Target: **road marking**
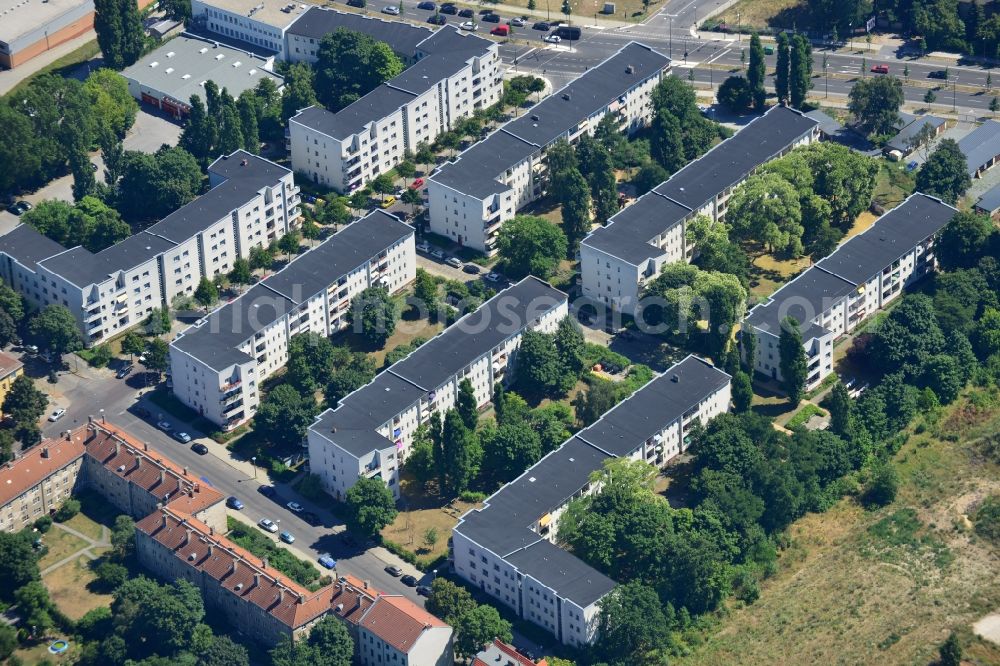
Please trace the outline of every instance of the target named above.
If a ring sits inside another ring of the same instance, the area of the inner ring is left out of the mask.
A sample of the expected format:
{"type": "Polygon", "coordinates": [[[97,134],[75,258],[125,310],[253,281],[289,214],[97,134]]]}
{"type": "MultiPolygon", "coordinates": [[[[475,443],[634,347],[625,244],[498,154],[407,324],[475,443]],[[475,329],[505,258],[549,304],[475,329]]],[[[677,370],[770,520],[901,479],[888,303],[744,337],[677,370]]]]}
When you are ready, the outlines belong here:
{"type": "Polygon", "coordinates": [[[726,48],[710,58],[704,63],[710,64],[721,57],[729,53],[730,49],[726,48]]]}

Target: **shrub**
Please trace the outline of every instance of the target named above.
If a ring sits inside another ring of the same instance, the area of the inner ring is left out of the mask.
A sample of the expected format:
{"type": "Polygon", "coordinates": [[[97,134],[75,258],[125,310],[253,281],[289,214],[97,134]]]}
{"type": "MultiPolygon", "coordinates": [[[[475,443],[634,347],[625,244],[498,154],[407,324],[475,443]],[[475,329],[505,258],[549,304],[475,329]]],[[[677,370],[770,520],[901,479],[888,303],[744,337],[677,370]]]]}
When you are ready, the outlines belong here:
{"type": "Polygon", "coordinates": [[[54,516],[55,521],[60,522],[64,522],[72,518],[79,513],[81,506],[80,502],[74,498],[69,498],[64,503],[55,513],[54,516]]]}
{"type": "Polygon", "coordinates": [[[115,590],[123,584],[128,578],[129,573],[127,568],[120,564],[106,561],[97,566],[96,571],[100,584],[107,590],[111,591],[115,590]]]}
{"type": "Polygon", "coordinates": [[[88,360],[88,364],[93,367],[100,368],[106,367],[113,357],[112,351],[108,345],[104,344],[94,348],[88,360]]]}
{"type": "Polygon", "coordinates": [[[888,463],[882,463],[874,470],[865,491],[864,498],[865,504],[872,507],[886,506],[894,500],[898,491],[899,481],[898,475],[894,467],[888,463]]]}
{"type": "Polygon", "coordinates": [[[478,503],[484,501],[487,497],[486,493],[477,491],[465,490],[460,493],[459,497],[463,502],[474,503],[478,503]]]}
{"type": "Polygon", "coordinates": [[[985,499],[977,510],[974,517],[975,523],[975,531],[978,535],[1000,545],[1000,495],[991,495],[985,499]]]}
{"type": "Polygon", "coordinates": [[[38,531],[44,534],[48,532],[51,527],[53,520],[50,516],[46,515],[41,517],[35,521],[34,526],[38,531]]]}

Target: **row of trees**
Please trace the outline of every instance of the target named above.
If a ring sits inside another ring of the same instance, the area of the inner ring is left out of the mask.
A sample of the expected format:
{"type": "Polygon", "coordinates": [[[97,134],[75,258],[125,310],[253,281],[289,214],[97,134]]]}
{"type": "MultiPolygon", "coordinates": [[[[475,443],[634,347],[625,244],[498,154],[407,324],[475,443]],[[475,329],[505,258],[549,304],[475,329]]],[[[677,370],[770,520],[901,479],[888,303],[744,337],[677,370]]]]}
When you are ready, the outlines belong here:
{"type": "Polygon", "coordinates": [[[74,204],[70,204],[61,200],[51,200],[43,201],[22,216],[22,222],[32,226],[45,236],[68,248],[81,245],[88,250],[95,253],[127,238],[131,233],[131,228],[122,219],[118,211],[112,208],[96,197],[87,195],[74,204]]]}
{"type": "Polygon", "coordinates": [[[695,92],[692,86],[676,77],[665,77],[654,90],[652,99],[654,119],[650,134],[650,152],[653,159],[671,175],[692,160],[703,154],[719,139],[723,139],[731,134],[727,129],[703,116],[697,105],[695,92]]]}
{"type": "Polygon", "coordinates": [[[17,190],[39,186],[66,172],[68,165],[74,176],[74,194],[77,199],[94,191],[94,175],[87,153],[101,140],[112,142],[116,137],[121,138],[132,125],[138,111],[138,105],[128,91],[126,81],[112,70],[101,69],[91,73],[84,82],[47,73],[33,78],[24,89],[0,100],[0,191],[17,190]]]}
{"type": "MultiPolygon", "coordinates": [[[[811,44],[805,36],[796,33],[790,38],[783,31],[777,37],[777,59],[775,75],[775,87],[778,100],[789,102],[793,107],[800,108],[805,104],[807,94],[812,87],[812,57],[811,44]]],[[[766,95],[764,88],[766,73],[763,48],[758,35],[754,33],[751,37],[749,65],[746,76],[738,75],[727,78],[720,86],[718,93],[719,102],[736,113],[743,113],[752,108],[764,110],[766,95]]]]}
{"type": "Polygon", "coordinates": [[[236,150],[244,149],[253,154],[259,153],[261,137],[266,136],[272,140],[281,135],[281,105],[278,91],[273,79],[264,77],[253,90],[244,92],[237,101],[224,89],[220,90],[212,80],[205,83],[205,103],[197,94],[190,97],[191,112],[179,142],[180,146],[192,154],[204,165],[220,155],[227,155],[236,150]]]}

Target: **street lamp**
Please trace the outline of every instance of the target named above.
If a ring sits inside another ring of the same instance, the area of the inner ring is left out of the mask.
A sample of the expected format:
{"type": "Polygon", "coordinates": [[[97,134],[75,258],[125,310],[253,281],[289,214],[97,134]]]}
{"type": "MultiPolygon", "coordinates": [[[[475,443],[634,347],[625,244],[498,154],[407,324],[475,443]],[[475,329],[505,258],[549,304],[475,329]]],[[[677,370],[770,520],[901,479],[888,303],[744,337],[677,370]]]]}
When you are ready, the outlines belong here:
{"type": "Polygon", "coordinates": [[[254,475],[254,479],[258,478],[257,477],[257,471],[255,462],[256,460],[256,456],[252,456],[251,459],[254,475]]]}
{"type": "Polygon", "coordinates": [[[958,75],[956,75],[953,80],[953,113],[957,112],[956,111],[956,100],[958,75]]]}
{"type": "Polygon", "coordinates": [[[673,16],[669,16],[669,57],[672,58],[672,22],[673,16]]]}

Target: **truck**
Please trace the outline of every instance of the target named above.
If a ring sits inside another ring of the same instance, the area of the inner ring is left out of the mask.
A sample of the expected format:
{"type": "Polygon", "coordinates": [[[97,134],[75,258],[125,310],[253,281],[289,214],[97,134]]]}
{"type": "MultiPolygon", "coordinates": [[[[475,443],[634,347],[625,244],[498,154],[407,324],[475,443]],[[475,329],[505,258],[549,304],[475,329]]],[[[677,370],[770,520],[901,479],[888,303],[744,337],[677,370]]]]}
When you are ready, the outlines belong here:
{"type": "Polygon", "coordinates": [[[556,30],[554,34],[565,40],[579,40],[582,34],[581,28],[574,26],[561,25],[556,30]]]}

